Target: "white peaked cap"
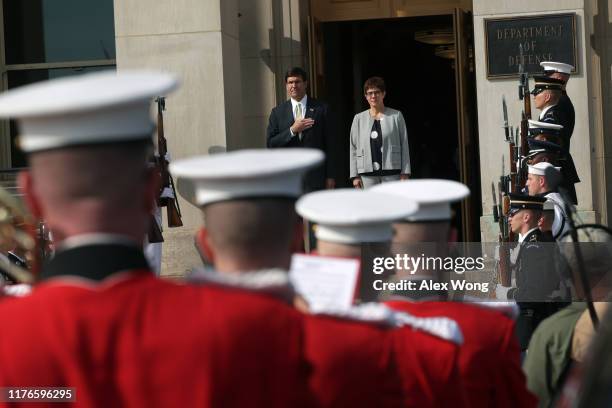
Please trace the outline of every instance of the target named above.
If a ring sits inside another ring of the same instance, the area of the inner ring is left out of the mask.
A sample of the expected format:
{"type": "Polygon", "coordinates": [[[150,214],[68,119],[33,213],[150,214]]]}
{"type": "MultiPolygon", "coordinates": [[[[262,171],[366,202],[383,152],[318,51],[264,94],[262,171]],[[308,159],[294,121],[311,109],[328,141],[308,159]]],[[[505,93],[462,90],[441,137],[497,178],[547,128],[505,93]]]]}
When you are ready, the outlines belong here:
{"type": "Polygon", "coordinates": [[[470,195],[470,189],[463,184],[452,180],[434,179],[416,179],[412,180],[406,180],[383,183],[376,186],[370,190],[401,197],[408,201],[415,201],[419,206],[418,211],[405,218],[405,221],[412,222],[437,221],[451,220],[451,210],[450,203],[461,200],[470,195]]]}
{"type": "Polygon", "coordinates": [[[369,190],[339,189],[311,193],[304,196],[296,202],[296,211],[304,218],[317,224],[315,232],[317,239],[330,242],[350,244],[391,241],[393,234],[392,223],[402,219],[415,212],[417,208],[417,204],[403,202],[391,196],[369,190]]]}
{"type": "Polygon", "coordinates": [[[562,167],[556,167],[551,164],[552,163],[546,162],[540,162],[536,164],[528,166],[528,173],[531,174],[535,175],[544,176],[546,175],[546,169],[550,167],[550,168],[554,168],[556,171],[560,171],[562,167]]]}
{"type": "Polygon", "coordinates": [[[551,123],[538,121],[530,119],[528,120],[529,126],[529,128],[540,128],[545,129],[558,130],[556,131],[563,129],[563,126],[558,124],[551,123]]]}
{"type": "Polygon", "coordinates": [[[70,146],[103,143],[113,143],[151,139],[154,126],[150,112],[150,105],[153,97],[166,94],[177,87],[178,82],[172,75],[148,71],[105,72],[81,75],[41,82],[13,89],[0,95],[0,117],[17,119],[20,131],[19,142],[21,149],[27,153],[70,146]]]}
{"type": "Polygon", "coordinates": [[[574,66],[565,63],[548,61],[540,62],[540,66],[545,70],[543,71],[552,71],[570,75],[573,70],[574,70],[574,66]]]}
{"type": "Polygon", "coordinates": [[[188,201],[196,206],[202,206],[216,202],[242,198],[263,197],[299,197],[302,192],[302,181],[304,173],[309,169],[323,162],[325,156],[319,149],[293,148],[291,149],[250,149],[189,158],[173,161],[170,165],[170,171],[177,179],[177,188],[180,194],[188,201]]]}

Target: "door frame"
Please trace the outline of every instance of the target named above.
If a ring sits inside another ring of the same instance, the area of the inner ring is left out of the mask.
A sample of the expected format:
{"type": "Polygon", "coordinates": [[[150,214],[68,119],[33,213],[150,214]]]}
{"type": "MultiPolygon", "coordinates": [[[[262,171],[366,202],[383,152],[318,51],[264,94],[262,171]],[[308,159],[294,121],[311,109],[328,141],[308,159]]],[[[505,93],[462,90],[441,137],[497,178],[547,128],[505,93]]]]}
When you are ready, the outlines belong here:
{"type": "MultiPolygon", "coordinates": [[[[473,46],[473,27],[471,36],[466,35],[466,30],[473,26],[468,24],[472,11],[456,8],[435,15],[452,17],[455,40],[456,87],[457,135],[459,150],[459,170],[461,182],[469,186],[472,194],[461,203],[461,215],[462,232],[461,239],[465,242],[475,242],[480,241],[480,229],[478,225],[481,213],[480,200],[481,195],[480,186],[478,138],[475,90],[475,83],[470,83],[465,71],[470,69],[469,53],[468,48],[473,46]]],[[[324,42],[321,26],[322,22],[357,21],[366,21],[366,18],[348,20],[341,18],[335,18],[320,20],[313,16],[311,1],[308,22],[308,59],[310,71],[310,92],[313,97],[319,97],[325,93],[324,72],[324,42]]],[[[430,12],[421,13],[417,11],[408,15],[395,16],[383,18],[410,18],[432,16],[430,12]]]]}

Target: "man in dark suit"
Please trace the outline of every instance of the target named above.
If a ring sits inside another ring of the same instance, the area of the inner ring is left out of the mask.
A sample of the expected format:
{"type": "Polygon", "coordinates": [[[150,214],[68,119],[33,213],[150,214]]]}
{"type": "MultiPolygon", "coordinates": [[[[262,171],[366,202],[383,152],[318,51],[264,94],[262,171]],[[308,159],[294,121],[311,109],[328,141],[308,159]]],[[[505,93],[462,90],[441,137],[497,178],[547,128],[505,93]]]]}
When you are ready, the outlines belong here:
{"type": "Polygon", "coordinates": [[[285,73],[286,88],[290,99],[273,108],[270,114],[267,132],[267,144],[268,148],[305,147],[321,149],[326,155],[325,164],[311,171],[306,175],[304,185],[305,192],[320,190],[335,187],[333,153],[332,127],[330,121],[327,104],[307,96],[306,91],[308,83],[307,73],[301,68],[295,67],[285,73]]]}

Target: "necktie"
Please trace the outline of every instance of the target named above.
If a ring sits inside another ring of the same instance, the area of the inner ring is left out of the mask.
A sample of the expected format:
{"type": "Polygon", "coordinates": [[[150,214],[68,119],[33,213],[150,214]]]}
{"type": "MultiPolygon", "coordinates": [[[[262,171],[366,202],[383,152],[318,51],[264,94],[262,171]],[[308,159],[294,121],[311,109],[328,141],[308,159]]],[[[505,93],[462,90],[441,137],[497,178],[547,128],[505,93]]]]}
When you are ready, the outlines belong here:
{"type": "MultiPolygon", "coordinates": [[[[297,103],[295,109],[295,120],[301,119],[303,118],[302,113],[302,107],[301,103],[297,103]]],[[[302,132],[298,133],[298,136],[301,142],[302,139],[302,132]]]]}

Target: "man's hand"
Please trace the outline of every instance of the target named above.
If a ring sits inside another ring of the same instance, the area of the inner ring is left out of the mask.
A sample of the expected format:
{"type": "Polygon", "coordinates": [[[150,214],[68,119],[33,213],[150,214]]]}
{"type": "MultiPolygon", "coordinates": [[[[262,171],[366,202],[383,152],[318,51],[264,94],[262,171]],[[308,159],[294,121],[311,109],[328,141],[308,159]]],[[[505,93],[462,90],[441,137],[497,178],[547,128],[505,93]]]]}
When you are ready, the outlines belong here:
{"type": "Polygon", "coordinates": [[[290,128],[292,133],[295,135],[302,132],[307,129],[311,128],[314,124],[315,123],[314,119],[310,118],[302,118],[304,119],[299,119],[295,120],[295,121],[290,128]]]}
{"type": "Polygon", "coordinates": [[[400,174],[400,180],[406,180],[410,179],[410,174],[400,174]]]}
{"type": "Polygon", "coordinates": [[[360,177],[356,177],[352,180],[353,186],[353,187],[358,189],[362,189],[363,187],[362,181],[360,177]]]}
{"type": "Polygon", "coordinates": [[[336,185],[335,179],[331,178],[327,178],[326,181],[326,189],[334,189],[336,185]]]}

